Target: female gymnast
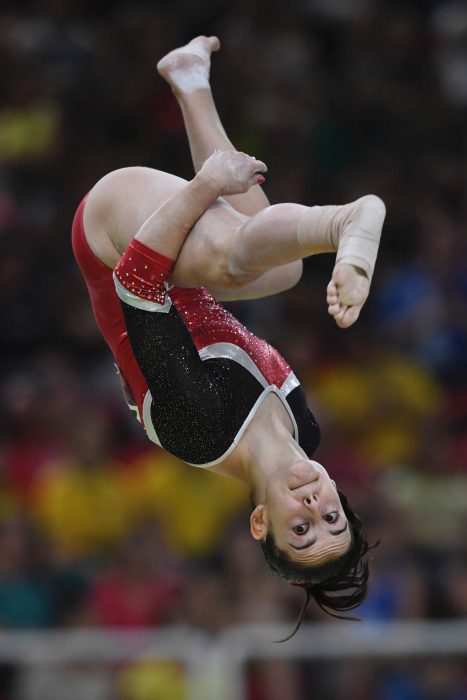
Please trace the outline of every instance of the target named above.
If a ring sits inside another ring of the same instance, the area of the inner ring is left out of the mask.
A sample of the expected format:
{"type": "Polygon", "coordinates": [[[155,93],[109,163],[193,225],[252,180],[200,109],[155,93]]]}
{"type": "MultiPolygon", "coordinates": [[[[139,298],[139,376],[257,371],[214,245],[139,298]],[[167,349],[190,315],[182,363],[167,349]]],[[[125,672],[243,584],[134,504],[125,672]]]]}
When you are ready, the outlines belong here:
{"type": "Polygon", "coordinates": [[[321,436],[297,377],[276,350],[243,327],[219,302],[272,295],[294,286],[300,279],[303,257],[336,251],[336,261],[327,291],[328,310],[339,327],[347,328],[357,320],[370,288],[385,212],[383,201],[371,194],[342,206],[305,206],[288,202],[271,206],[260,186],[265,180],[266,164],[234,149],[222,126],[212,96],[209,79],[211,53],[221,47],[217,37],[200,37],[166,55],[158,64],[158,72],[169,83],[182,111],[196,174],[189,182],[173,175],[146,167],[127,167],[102,177],[80,204],[73,223],[73,249],[87,285],[97,323],[114,356],[129,406],[145,429],[149,439],[191,465],[242,480],[249,486],[254,506],[250,518],[251,536],[260,542],[270,567],[283,579],[305,589],[306,596],[295,633],[311,596],[329,615],[353,609],[365,599],[368,577],[367,544],[360,522],[322,465],[311,459],[321,436]]]}

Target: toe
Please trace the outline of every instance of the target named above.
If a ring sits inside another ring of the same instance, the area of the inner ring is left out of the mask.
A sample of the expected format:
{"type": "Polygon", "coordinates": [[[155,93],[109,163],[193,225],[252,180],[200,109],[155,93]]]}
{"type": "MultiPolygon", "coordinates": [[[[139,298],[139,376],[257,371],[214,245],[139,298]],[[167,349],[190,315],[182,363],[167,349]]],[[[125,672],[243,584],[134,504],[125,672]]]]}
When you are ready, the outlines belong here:
{"type": "Polygon", "coordinates": [[[221,45],[219,38],[216,36],[210,36],[208,40],[210,45],[211,52],[215,52],[219,50],[221,45]]]}
{"type": "Polygon", "coordinates": [[[328,313],[333,316],[336,317],[336,315],[340,313],[341,309],[341,307],[339,303],[335,303],[333,304],[329,304],[328,309],[328,313]]]}
{"type": "Polygon", "coordinates": [[[345,312],[339,319],[338,325],[343,329],[348,328],[356,322],[359,316],[361,310],[361,306],[350,306],[352,307],[347,307],[345,312]]]}
{"type": "Polygon", "coordinates": [[[337,287],[335,281],[332,279],[331,279],[327,287],[327,293],[330,294],[337,294],[337,287]]]}
{"type": "Polygon", "coordinates": [[[354,307],[350,307],[345,315],[345,319],[346,327],[348,327],[352,325],[356,322],[359,317],[361,309],[361,306],[352,306],[354,307]]]}
{"type": "Polygon", "coordinates": [[[348,308],[345,306],[340,306],[339,310],[338,311],[334,316],[334,318],[336,322],[340,327],[344,319],[345,312],[348,308]]]}

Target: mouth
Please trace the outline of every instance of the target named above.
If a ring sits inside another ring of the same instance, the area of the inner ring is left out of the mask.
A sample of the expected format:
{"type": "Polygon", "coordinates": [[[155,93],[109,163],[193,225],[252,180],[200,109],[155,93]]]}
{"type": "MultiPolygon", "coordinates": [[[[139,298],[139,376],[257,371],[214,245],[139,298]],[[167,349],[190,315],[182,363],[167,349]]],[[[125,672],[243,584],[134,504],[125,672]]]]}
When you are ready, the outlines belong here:
{"type": "Polygon", "coordinates": [[[293,492],[299,489],[312,483],[311,481],[307,480],[300,484],[289,487],[291,492],[293,492]]]}
{"type": "Polygon", "coordinates": [[[293,465],[288,476],[288,481],[287,485],[290,490],[294,491],[305,486],[317,481],[320,477],[320,472],[313,464],[303,462],[298,465],[293,465]]]}
{"type": "Polygon", "coordinates": [[[294,492],[295,491],[301,489],[301,488],[317,482],[319,479],[319,474],[315,474],[311,477],[311,479],[309,475],[306,479],[302,479],[299,483],[294,483],[294,485],[290,487],[290,491],[294,492]]]}

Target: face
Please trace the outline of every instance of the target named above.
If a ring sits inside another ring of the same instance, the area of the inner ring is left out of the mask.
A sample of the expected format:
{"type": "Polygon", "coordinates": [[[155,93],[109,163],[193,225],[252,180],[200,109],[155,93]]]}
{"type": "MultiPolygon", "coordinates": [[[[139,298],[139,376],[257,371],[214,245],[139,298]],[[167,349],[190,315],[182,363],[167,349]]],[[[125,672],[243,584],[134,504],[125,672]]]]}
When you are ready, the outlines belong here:
{"type": "Polygon", "coordinates": [[[266,485],[265,503],[256,507],[251,517],[252,534],[255,539],[264,539],[267,533],[273,534],[278,547],[293,560],[303,564],[318,565],[344,554],[349,548],[351,541],[351,533],[335,485],[322,465],[310,460],[298,460],[274,474],[268,481],[266,485]]]}

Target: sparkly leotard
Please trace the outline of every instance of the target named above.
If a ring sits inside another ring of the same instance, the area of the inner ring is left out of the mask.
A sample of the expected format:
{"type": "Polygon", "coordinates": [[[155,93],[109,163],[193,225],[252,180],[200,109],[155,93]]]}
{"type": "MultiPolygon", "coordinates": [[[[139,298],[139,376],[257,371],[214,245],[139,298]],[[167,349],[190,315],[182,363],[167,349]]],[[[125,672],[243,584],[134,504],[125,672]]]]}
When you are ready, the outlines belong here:
{"type": "Polygon", "coordinates": [[[75,215],[72,232],[73,250],[86,282],[97,323],[114,356],[123,383],[126,401],[143,425],[149,439],[193,466],[205,467],[221,462],[235,448],[263,400],[270,393],[277,394],[292,420],[295,439],[310,457],[320,440],[319,428],[307,405],[305,396],[297,378],[281,355],[265,341],[253,335],[203,288],[190,289],[165,285],[168,290],[166,299],[158,299],[151,311],[133,294],[125,290],[119,280],[126,284],[128,273],[121,270],[135,270],[133,261],[128,268],[128,250],[115,270],[116,275],[94,255],[85,237],[83,223],[84,199],[75,215]]]}

